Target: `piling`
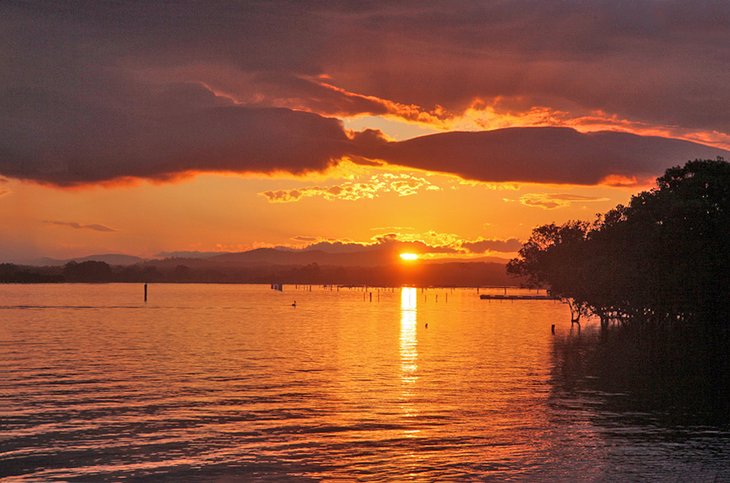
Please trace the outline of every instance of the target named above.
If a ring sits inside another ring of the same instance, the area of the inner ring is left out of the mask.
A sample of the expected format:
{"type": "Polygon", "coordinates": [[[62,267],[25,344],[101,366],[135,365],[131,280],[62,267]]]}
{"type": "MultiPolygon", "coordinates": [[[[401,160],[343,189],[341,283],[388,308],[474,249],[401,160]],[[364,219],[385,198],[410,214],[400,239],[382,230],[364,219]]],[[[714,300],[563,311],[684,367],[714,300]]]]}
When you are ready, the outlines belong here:
{"type": "Polygon", "coordinates": [[[144,285],[144,302],[147,302],[148,298],[148,285],[146,282],[144,285]]]}

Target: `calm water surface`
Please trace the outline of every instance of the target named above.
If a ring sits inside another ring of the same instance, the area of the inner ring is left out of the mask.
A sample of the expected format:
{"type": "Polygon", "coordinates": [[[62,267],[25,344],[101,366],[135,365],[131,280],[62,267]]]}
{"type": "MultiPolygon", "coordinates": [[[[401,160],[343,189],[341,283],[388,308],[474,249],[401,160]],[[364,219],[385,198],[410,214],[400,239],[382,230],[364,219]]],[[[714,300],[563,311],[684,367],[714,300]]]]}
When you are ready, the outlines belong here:
{"type": "Polygon", "coordinates": [[[727,427],[667,422],[664,414],[623,409],[612,403],[625,395],[604,393],[567,383],[558,342],[591,335],[588,326],[580,336],[571,332],[568,309],[553,301],[496,302],[479,300],[475,290],[374,289],[371,303],[362,290],[285,287],[283,294],[262,286],[226,285],[151,285],[149,303],[142,303],[142,285],[76,285],[0,285],[0,478],[117,480],[122,479],[373,479],[382,480],[539,479],[564,480],[633,479],[712,481],[730,479],[730,432],[727,427]]]}

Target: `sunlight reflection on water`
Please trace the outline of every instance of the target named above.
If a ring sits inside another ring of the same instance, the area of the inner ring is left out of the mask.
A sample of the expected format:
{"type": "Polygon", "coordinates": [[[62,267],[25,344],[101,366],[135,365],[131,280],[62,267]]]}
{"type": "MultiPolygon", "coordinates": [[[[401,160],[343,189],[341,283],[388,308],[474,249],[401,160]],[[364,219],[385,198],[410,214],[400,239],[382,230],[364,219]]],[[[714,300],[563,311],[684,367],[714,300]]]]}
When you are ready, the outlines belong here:
{"type": "Polygon", "coordinates": [[[148,304],[142,303],[140,285],[76,285],[2,286],[0,302],[0,476],[23,475],[38,479],[207,478],[421,479],[430,480],[474,478],[629,479],[648,474],[657,478],[721,479],[730,476],[730,445],[727,427],[666,427],[656,414],[622,412],[607,406],[612,395],[572,387],[555,341],[573,337],[567,307],[553,301],[480,301],[474,289],[381,289],[372,302],[355,288],[270,291],[268,286],[214,285],[152,285],[148,304]],[[557,325],[557,337],[550,334],[550,325],[557,325]]]}
{"type": "Polygon", "coordinates": [[[417,294],[415,288],[406,287],[401,289],[401,310],[400,333],[400,349],[402,376],[402,380],[404,384],[412,384],[416,382],[417,378],[416,372],[418,368],[417,333],[417,294]]]}

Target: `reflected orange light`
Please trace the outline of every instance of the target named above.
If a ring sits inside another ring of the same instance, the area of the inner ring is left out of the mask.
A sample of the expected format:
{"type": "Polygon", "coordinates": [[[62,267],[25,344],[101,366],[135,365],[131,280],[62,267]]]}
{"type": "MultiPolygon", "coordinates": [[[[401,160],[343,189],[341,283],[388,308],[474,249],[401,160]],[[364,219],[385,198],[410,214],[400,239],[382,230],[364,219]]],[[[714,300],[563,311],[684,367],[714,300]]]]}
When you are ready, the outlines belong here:
{"type": "Polygon", "coordinates": [[[416,374],[418,357],[417,346],[417,295],[416,288],[410,287],[403,287],[401,290],[401,315],[400,338],[400,353],[401,357],[402,381],[405,384],[412,384],[416,382],[417,378],[416,374]]]}
{"type": "Polygon", "coordinates": [[[399,255],[402,260],[407,261],[413,261],[418,260],[419,256],[415,253],[402,253],[399,255]]]}

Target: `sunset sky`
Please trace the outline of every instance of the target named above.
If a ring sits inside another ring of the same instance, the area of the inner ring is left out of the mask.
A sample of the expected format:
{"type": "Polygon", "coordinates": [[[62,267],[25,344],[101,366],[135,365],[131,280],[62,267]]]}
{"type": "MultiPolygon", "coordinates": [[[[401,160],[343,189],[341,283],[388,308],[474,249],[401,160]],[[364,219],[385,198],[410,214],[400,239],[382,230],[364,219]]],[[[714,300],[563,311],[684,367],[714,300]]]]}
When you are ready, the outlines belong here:
{"type": "Polygon", "coordinates": [[[730,2],[544,2],[156,2],[1,2],[0,10],[0,260],[24,261],[43,256],[63,258],[100,253],[123,253],[147,257],[173,251],[240,251],[258,247],[319,245],[336,249],[343,243],[377,244],[397,240],[419,242],[414,248],[438,256],[511,256],[537,224],[592,218],[646,188],[666,168],[694,158],[730,157],[730,2]]]}

